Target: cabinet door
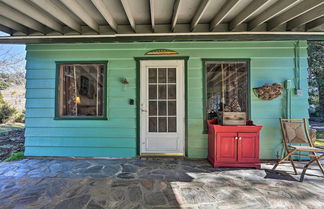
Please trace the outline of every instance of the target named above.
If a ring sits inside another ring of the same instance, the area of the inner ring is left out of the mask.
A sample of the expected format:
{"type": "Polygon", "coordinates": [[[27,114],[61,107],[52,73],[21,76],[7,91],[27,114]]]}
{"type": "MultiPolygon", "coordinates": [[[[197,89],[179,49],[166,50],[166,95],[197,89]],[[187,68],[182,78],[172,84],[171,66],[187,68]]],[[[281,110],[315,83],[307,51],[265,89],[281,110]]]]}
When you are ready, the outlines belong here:
{"type": "Polygon", "coordinates": [[[217,161],[224,162],[233,162],[237,161],[237,143],[236,136],[237,138],[237,133],[218,133],[217,136],[217,161]]]}
{"type": "Polygon", "coordinates": [[[238,161],[241,162],[257,162],[259,158],[259,145],[258,134],[256,133],[239,133],[238,136],[239,137],[238,142],[238,161]]]}

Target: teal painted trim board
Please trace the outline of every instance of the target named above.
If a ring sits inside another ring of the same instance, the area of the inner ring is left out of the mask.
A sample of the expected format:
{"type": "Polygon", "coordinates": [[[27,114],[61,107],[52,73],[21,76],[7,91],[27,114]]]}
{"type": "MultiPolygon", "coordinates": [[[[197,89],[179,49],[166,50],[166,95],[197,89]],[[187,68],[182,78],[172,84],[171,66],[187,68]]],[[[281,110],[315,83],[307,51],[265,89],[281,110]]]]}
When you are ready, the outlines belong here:
{"type": "MultiPolygon", "coordinates": [[[[286,80],[295,80],[295,54],[294,49],[296,41],[266,41],[222,42],[204,41],[206,42],[163,42],[121,43],[92,43],[60,44],[27,44],[26,100],[26,156],[76,156],[109,157],[134,157],[138,155],[137,133],[138,105],[139,97],[137,89],[139,83],[135,57],[143,57],[146,52],[155,49],[168,49],[176,51],[183,57],[187,57],[186,88],[187,97],[186,102],[187,122],[186,153],[189,158],[205,158],[207,154],[207,136],[204,132],[204,101],[203,64],[202,59],[250,59],[250,117],[255,123],[264,125],[260,139],[260,158],[265,159],[274,159],[281,150],[281,137],[278,119],[286,114],[286,92],[279,98],[269,101],[260,100],[252,93],[252,88],[260,86],[265,83],[282,82],[286,80]],[[75,61],[73,60],[90,61],[108,60],[109,64],[107,71],[107,105],[106,110],[108,114],[109,120],[54,120],[55,112],[55,97],[56,61],[75,61]],[[120,82],[120,78],[127,78],[129,83],[125,88],[120,82]],[[128,105],[129,99],[135,99],[135,105],[128,105]]],[[[297,96],[292,91],[291,100],[291,118],[308,118],[307,67],[307,41],[299,41],[300,88],[304,90],[302,96],[297,96]]],[[[150,56],[155,59],[160,56],[150,56]]]]}

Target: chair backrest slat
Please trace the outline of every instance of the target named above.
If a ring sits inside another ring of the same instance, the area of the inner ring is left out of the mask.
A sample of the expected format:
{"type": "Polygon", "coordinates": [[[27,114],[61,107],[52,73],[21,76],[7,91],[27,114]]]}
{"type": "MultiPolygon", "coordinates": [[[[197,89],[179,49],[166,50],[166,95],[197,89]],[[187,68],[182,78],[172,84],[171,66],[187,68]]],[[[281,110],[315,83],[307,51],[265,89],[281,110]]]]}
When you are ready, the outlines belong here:
{"type": "Polygon", "coordinates": [[[313,146],[311,141],[309,135],[306,123],[306,119],[280,119],[280,121],[282,132],[283,138],[283,142],[287,148],[288,143],[289,144],[308,144],[309,146],[313,146]]]}

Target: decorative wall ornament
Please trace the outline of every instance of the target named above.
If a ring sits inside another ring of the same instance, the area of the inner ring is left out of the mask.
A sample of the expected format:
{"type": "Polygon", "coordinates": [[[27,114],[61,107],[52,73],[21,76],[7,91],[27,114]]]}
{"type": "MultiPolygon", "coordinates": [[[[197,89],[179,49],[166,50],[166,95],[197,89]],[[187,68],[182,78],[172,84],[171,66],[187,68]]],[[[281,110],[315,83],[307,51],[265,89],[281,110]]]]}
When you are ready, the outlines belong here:
{"type": "Polygon", "coordinates": [[[179,53],[173,50],[163,49],[154,49],[156,50],[152,50],[145,53],[145,55],[176,55],[179,53]]]}
{"type": "Polygon", "coordinates": [[[271,85],[267,83],[262,86],[257,88],[253,88],[253,90],[256,96],[261,99],[264,100],[271,100],[276,98],[282,95],[282,91],[283,87],[281,83],[274,83],[271,85]]]}

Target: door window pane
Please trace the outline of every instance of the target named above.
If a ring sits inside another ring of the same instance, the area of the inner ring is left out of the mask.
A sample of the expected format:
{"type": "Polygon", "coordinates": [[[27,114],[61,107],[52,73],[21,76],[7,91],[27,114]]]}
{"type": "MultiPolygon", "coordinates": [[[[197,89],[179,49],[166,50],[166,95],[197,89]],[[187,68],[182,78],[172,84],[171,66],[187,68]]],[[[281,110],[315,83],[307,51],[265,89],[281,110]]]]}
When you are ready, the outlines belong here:
{"type": "Polygon", "coordinates": [[[157,114],[157,102],[155,101],[150,101],[149,104],[149,116],[156,116],[157,114]]]}
{"type": "Polygon", "coordinates": [[[165,117],[159,117],[158,120],[158,125],[159,123],[158,127],[158,131],[161,132],[167,132],[167,118],[165,117]]]}
{"type": "Polygon", "coordinates": [[[157,117],[149,117],[149,132],[157,132],[157,117]]]}
{"type": "Polygon", "coordinates": [[[149,68],[149,83],[157,83],[157,68],[149,68]]]}
{"type": "Polygon", "coordinates": [[[168,132],[176,132],[177,128],[176,125],[177,127],[176,121],[176,117],[169,117],[168,120],[168,132]]]}
{"type": "Polygon", "coordinates": [[[149,132],[177,132],[177,110],[176,95],[177,91],[176,86],[176,68],[148,68],[148,86],[149,90],[148,107],[148,122],[149,132]]]}
{"type": "Polygon", "coordinates": [[[166,68],[159,68],[158,71],[158,82],[161,83],[166,83],[166,68]]]}
{"type": "Polygon", "coordinates": [[[85,117],[89,116],[94,117],[104,117],[104,103],[105,105],[104,96],[104,81],[104,72],[104,64],[60,64],[59,69],[59,108],[59,116],[64,117],[85,117]]]}
{"type": "Polygon", "coordinates": [[[159,85],[158,88],[159,91],[158,92],[159,96],[157,97],[160,99],[166,99],[166,85],[159,85]]]}
{"type": "Polygon", "coordinates": [[[159,106],[158,109],[159,107],[158,111],[160,111],[158,113],[160,117],[161,115],[164,116],[167,114],[167,110],[166,101],[160,101],[158,102],[159,106]]]}
{"type": "Polygon", "coordinates": [[[176,83],[176,68],[168,68],[168,83],[176,83]]]}
{"type": "Polygon", "coordinates": [[[168,104],[168,115],[171,116],[176,116],[176,101],[169,101],[168,104]]]}
{"type": "Polygon", "coordinates": [[[206,64],[206,80],[207,90],[206,95],[207,99],[206,104],[207,105],[206,110],[207,119],[215,118],[219,116],[221,112],[247,112],[247,102],[248,82],[247,63],[243,61],[238,61],[236,62],[212,62],[206,64]]]}
{"type": "Polygon", "coordinates": [[[149,85],[149,99],[156,99],[157,97],[157,85],[149,85]]]}
{"type": "Polygon", "coordinates": [[[168,99],[176,99],[176,85],[174,84],[170,84],[172,85],[168,85],[168,99]]]}

